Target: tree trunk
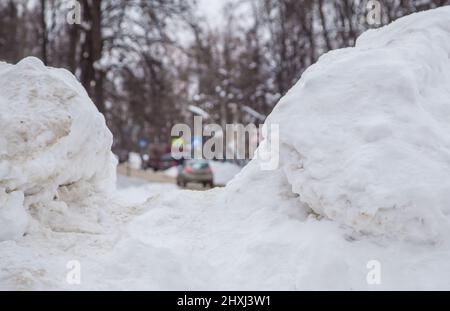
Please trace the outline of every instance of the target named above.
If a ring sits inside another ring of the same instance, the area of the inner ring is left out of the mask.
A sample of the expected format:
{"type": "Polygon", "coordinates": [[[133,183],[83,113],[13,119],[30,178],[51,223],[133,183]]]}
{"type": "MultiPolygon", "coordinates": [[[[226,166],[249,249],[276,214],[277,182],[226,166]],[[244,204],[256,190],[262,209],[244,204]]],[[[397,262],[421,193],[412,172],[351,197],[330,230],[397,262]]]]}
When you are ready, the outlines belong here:
{"type": "Polygon", "coordinates": [[[48,63],[47,49],[48,43],[47,27],[46,20],[46,0],[41,0],[41,18],[42,38],[42,44],[41,48],[42,60],[46,66],[48,63]]]}

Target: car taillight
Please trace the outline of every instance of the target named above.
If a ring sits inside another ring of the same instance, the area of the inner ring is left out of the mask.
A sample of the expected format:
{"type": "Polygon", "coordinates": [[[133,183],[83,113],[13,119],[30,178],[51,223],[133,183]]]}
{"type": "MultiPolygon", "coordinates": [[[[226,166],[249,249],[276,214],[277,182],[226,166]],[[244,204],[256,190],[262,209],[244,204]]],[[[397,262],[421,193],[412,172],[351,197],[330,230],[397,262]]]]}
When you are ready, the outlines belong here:
{"type": "Polygon", "coordinates": [[[187,173],[192,173],[193,170],[192,167],[188,166],[183,170],[187,173]]]}

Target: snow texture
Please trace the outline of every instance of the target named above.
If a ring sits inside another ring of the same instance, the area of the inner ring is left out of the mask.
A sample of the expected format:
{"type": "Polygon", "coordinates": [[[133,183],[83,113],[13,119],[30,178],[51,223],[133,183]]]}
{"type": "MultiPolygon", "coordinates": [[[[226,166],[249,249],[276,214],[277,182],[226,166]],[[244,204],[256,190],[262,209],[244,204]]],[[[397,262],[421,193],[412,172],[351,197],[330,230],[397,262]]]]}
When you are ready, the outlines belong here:
{"type": "MultiPolygon", "coordinates": [[[[115,185],[115,160],[111,152],[112,135],[106,126],[104,118],[98,111],[81,85],[72,74],[65,70],[45,67],[40,60],[31,57],[23,60],[16,65],[0,64],[0,225],[0,241],[21,236],[26,230],[27,209],[40,209],[42,205],[59,201],[59,193],[63,187],[73,189],[83,184],[86,191],[106,191],[115,185]]],[[[86,194],[80,193],[82,199],[86,194]]]]}
{"type": "Polygon", "coordinates": [[[450,26],[450,6],[444,8],[405,17],[382,29],[366,31],[357,41],[356,47],[333,51],[325,55],[305,72],[301,79],[281,101],[267,120],[267,124],[280,124],[281,154],[281,165],[294,193],[300,195],[300,200],[319,215],[346,225],[362,233],[387,235],[401,239],[436,242],[450,235],[450,26]]]}

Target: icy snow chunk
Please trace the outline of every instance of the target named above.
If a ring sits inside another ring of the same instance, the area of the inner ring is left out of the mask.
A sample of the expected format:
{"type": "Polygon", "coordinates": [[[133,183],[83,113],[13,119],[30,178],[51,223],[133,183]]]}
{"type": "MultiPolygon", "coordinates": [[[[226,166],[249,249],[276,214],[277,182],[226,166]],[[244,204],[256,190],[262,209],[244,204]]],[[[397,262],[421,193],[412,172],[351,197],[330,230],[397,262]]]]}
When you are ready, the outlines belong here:
{"type": "MultiPolygon", "coordinates": [[[[90,184],[95,191],[104,191],[113,187],[115,180],[115,159],[111,153],[112,135],[106,125],[103,115],[99,113],[81,85],[72,74],[65,70],[45,67],[41,61],[33,57],[22,60],[16,66],[0,63],[0,189],[5,189],[6,196],[21,193],[24,198],[18,208],[28,208],[38,204],[42,205],[56,199],[58,190],[62,186],[83,183],[90,184]]],[[[7,202],[17,200],[8,197],[7,202]]]]}
{"type": "Polygon", "coordinates": [[[450,233],[450,6],[434,10],[408,16],[380,29],[367,31],[357,41],[356,47],[333,51],[325,55],[305,72],[300,80],[280,102],[268,119],[268,124],[280,124],[282,169],[290,182],[292,189],[314,212],[349,226],[358,231],[373,234],[382,234],[416,240],[435,240],[450,233]]]}
{"type": "Polygon", "coordinates": [[[20,238],[25,231],[28,221],[28,216],[25,210],[23,205],[24,199],[23,193],[19,192],[14,192],[7,195],[4,190],[0,188],[0,241],[6,240],[10,240],[20,238]]]}

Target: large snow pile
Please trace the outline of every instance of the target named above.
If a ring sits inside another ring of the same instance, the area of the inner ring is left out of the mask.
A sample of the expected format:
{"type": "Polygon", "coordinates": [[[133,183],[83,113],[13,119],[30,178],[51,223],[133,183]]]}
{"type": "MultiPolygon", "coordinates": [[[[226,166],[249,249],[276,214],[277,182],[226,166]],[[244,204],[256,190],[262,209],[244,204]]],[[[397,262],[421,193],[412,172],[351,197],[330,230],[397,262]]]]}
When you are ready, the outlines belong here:
{"type": "Polygon", "coordinates": [[[450,7],[447,7],[405,17],[381,29],[368,31],[357,40],[356,47],[333,51],[325,55],[305,72],[301,79],[281,101],[267,120],[267,124],[280,124],[281,156],[281,168],[292,186],[292,191],[300,196],[300,200],[316,213],[349,226],[362,233],[383,234],[403,239],[434,240],[450,235],[450,26],[450,7]]]}
{"type": "Polygon", "coordinates": [[[82,186],[85,192],[78,198],[71,197],[76,201],[87,195],[86,191],[104,191],[114,185],[115,169],[115,160],[110,150],[112,143],[112,135],[106,126],[105,121],[74,76],[66,70],[47,68],[37,58],[26,58],[16,65],[0,64],[0,240],[19,238],[27,228],[27,209],[37,209],[49,203],[61,200],[61,188],[74,189],[82,186]]]}

